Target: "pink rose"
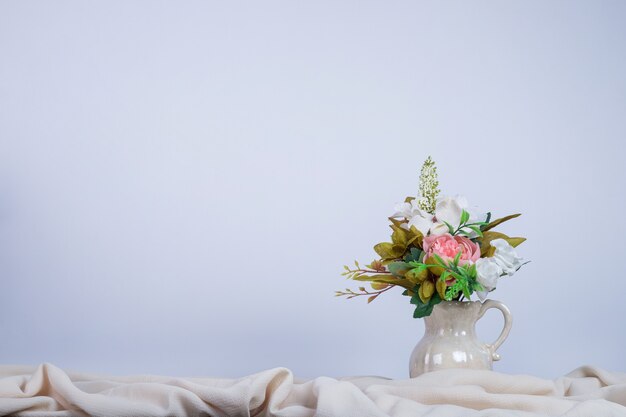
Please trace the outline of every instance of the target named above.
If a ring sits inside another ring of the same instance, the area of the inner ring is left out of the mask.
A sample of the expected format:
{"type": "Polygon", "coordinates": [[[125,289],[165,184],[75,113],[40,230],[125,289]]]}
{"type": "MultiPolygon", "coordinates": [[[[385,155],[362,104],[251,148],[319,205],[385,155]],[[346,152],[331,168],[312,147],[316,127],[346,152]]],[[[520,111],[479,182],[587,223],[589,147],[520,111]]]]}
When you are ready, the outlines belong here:
{"type": "Polygon", "coordinates": [[[459,265],[476,262],[480,257],[481,252],[478,244],[473,242],[468,238],[464,236],[453,236],[448,233],[440,235],[431,235],[424,238],[423,243],[425,254],[425,261],[435,253],[447,262],[452,261],[459,252],[461,253],[459,265]]]}

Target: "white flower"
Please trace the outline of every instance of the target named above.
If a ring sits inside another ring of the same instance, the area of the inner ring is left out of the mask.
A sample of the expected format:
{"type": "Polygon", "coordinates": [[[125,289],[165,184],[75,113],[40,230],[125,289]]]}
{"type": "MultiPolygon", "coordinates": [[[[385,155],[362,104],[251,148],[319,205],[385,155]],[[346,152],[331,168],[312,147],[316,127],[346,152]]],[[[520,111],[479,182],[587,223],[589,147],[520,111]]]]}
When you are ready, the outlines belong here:
{"type": "MultiPolygon", "coordinates": [[[[437,235],[449,232],[446,222],[455,230],[460,226],[461,217],[463,210],[467,211],[470,215],[468,223],[474,223],[486,220],[486,214],[477,212],[476,210],[470,208],[466,198],[462,196],[458,195],[454,197],[443,197],[438,200],[435,212],[437,226],[431,229],[431,233],[437,235]]],[[[468,233],[470,238],[477,236],[475,232],[465,226],[462,230],[468,233]]]]}
{"type": "Polygon", "coordinates": [[[505,239],[494,239],[489,243],[496,249],[493,257],[483,258],[478,259],[476,263],[477,280],[486,290],[477,292],[480,299],[484,301],[488,292],[496,288],[497,282],[500,277],[506,275],[511,276],[523,265],[523,259],[519,257],[512,246],[505,239]]]}
{"type": "Polygon", "coordinates": [[[414,225],[425,237],[433,224],[433,216],[421,209],[420,209],[415,199],[414,201],[397,204],[395,208],[396,212],[391,216],[395,218],[402,217],[408,220],[408,224],[403,224],[402,226],[409,230],[414,225]]]}
{"type": "Polygon", "coordinates": [[[488,291],[495,289],[497,285],[498,278],[502,275],[503,271],[494,258],[488,257],[490,258],[481,258],[476,261],[477,281],[488,291]]]}
{"type": "Polygon", "coordinates": [[[493,258],[494,260],[502,270],[504,274],[511,276],[523,265],[523,258],[519,257],[512,246],[504,239],[494,239],[489,243],[496,249],[493,258]]]}
{"type": "Polygon", "coordinates": [[[421,212],[417,205],[413,206],[413,201],[396,204],[395,209],[395,213],[391,217],[397,218],[402,217],[409,219],[421,212]]]}
{"type": "MultiPolygon", "coordinates": [[[[469,208],[467,201],[464,197],[460,196],[454,197],[442,197],[437,200],[434,216],[424,210],[421,210],[415,200],[409,203],[401,203],[396,206],[396,212],[392,217],[403,217],[408,220],[407,229],[414,225],[425,236],[429,234],[434,235],[439,235],[450,232],[446,223],[447,223],[456,230],[460,225],[462,211],[466,210],[470,215],[469,223],[483,221],[487,218],[485,214],[479,214],[469,208]]],[[[470,238],[476,236],[475,232],[468,228],[462,229],[470,234],[470,238]]]]}

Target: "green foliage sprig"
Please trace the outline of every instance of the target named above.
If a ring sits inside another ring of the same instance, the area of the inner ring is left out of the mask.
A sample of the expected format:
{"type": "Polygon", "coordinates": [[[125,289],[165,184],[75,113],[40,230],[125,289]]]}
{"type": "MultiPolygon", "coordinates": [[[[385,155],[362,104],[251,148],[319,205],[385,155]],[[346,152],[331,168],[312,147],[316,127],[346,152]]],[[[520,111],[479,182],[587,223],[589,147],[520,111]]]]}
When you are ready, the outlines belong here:
{"type": "Polygon", "coordinates": [[[445,291],[441,291],[443,299],[450,301],[456,299],[461,299],[464,297],[470,299],[472,291],[484,291],[483,287],[477,280],[476,264],[459,265],[461,253],[460,251],[451,262],[447,262],[436,254],[431,255],[435,263],[409,262],[413,269],[417,273],[427,269],[432,269],[438,275],[437,284],[446,285],[445,291]]]}
{"type": "Polygon", "coordinates": [[[477,234],[477,236],[482,237],[483,235],[482,231],[489,225],[491,217],[491,212],[487,213],[486,221],[481,221],[469,223],[470,214],[463,208],[459,226],[455,229],[452,225],[444,221],[443,223],[447,226],[448,230],[451,235],[455,235],[459,234],[470,237],[472,233],[464,229],[468,229],[468,228],[477,234]]]}

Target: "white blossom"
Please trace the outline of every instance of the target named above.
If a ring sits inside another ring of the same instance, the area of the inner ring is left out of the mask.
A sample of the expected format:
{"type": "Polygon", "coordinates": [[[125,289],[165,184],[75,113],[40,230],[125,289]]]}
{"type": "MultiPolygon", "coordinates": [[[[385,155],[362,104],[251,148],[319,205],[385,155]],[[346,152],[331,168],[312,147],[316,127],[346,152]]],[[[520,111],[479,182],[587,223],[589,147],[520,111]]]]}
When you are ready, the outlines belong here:
{"type": "Polygon", "coordinates": [[[476,291],[479,298],[484,301],[488,292],[496,288],[498,279],[504,275],[512,276],[523,264],[523,259],[519,257],[512,246],[505,239],[494,239],[489,243],[496,249],[493,257],[482,258],[478,259],[476,263],[477,281],[484,287],[485,291],[476,291]]]}
{"type": "Polygon", "coordinates": [[[523,258],[517,255],[514,248],[504,239],[494,239],[489,243],[496,249],[493,258],[494,260],[502,270],[502,273],[511,277],[524,263],[523,258]]]}
{"type": "Polygon", "coordinates": [[[395,212],[391,217],[398,218],[404,218],[409,222],[402,225],[405,229],[409,229],[414,226],[425,236],[427,235],[433,223],[433,216],[420,208],[418,204],[414,201],[397,204],[395,208],[395,212]]]}
{"type": "Polygon", "coordinates": [[[494,258],[490,257],[488,258],[481,258],[476,261],[477,281],[488,291],[495,289],[497,285],[498,278],[502,275],[503,271],[494,258]]]}
{"type": "MultiPolygon", "coordinates": [[[[445,196],[438,199],[435,210],[434,215],[420,208],[418,203],[414,200],[408,203],[402,203],[395,206],[396,211],[392,217],[397,218],[405,218],[409,223],[404,227],[409,228],[414,225],[425,236],[429,234],[434,235],[439,235],[450,232],[446,223],[455,230],[459,228],[461,221],[462,210],[466,210],[470,215],[469,223],[486,220],[486,214],[479,213],[475,210],[470,208],[466,198],[462,196],[448,197],[445,196]]],[[[476,237],[476,233],[467,227],[461,229],[469,234],[469,237],[476,237]]]]}

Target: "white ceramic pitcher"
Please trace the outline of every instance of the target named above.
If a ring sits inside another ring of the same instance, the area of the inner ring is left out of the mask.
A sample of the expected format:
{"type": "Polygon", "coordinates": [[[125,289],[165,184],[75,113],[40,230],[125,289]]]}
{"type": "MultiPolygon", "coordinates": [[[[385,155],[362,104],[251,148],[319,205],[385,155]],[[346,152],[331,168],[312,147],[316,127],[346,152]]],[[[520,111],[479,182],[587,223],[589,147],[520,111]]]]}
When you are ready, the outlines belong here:
{"type": "Polygon", "coordinates": [[[487,300],[483,303],[476,301],[463,302],[455,301],[443,301],[435,306],[430,316],[425,317],[425,333],[423,337],[415,347],[410,358],[410,377],[415,377],[423,373],[443,369],[456,368],[486,369],[491,371],[493,362],[501,359],[496,351],[508,336],[512,325],[512,317],[508,308],[503,303],[493,300],[487,300]],[[475,324],[485,313],[489,308],[496,308],[501,311],[504,317],[504,327],[496,341],[491,344],[482,343],[477,338],[475,330],[475,324]]]}

